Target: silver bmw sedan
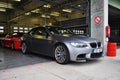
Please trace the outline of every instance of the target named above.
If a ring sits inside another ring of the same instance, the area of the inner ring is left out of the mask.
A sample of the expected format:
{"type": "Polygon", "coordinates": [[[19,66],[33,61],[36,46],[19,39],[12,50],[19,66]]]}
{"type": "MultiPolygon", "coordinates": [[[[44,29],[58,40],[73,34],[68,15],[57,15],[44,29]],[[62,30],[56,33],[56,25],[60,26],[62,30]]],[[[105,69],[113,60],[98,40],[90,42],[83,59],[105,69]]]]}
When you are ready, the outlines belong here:
{"type": "Polygon", "coordinates": [[[54,57],[57,62],[61,64],[65,64],[70,62],[71,61],[75,61],[80,62],[82,60],[92,59],[97,59],[101,57],[102,57],[103,51],[103,47],[102,43],[98,40],[93,38],[79,35],[75,34],[70,28],[54,27],[50,27],[48,26],[46,27],[38,27],[34,28],[26,34],[21,38],[22,50],[22,51],[24,54],[32,52],[35,53],[42,54],[48,56],[54,57]]]}

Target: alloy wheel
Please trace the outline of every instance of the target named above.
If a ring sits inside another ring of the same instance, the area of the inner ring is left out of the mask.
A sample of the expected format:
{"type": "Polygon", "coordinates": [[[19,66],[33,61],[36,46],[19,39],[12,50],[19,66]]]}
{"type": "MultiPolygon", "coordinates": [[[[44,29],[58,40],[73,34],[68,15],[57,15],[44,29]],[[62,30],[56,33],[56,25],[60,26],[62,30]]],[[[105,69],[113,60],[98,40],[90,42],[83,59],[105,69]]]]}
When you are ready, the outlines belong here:
{"type": "Polygon", "coordinates": [[[22,43],[22,51],[25,55],[27,47],[25,43],[22,43]]]}
{"type": "Polygon", "coordinates": [[[58,63],[63,64],[68,62],[68,55],[67,51],[65,47],[61,45],[60,45],[56,47],[55,50],[55,58],[58,63]]]}

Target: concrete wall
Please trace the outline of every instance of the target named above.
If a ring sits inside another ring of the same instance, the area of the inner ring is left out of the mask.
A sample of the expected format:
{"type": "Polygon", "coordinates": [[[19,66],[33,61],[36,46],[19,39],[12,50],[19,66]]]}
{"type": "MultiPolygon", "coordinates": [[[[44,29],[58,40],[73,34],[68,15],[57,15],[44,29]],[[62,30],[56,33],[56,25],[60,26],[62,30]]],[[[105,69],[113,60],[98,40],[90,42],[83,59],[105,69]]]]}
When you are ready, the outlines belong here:
{"type": "Polygon", "coordinates": [[[104,53],[106,53],[107,40],[106,35],[106,31],[105,30],[107,29],[105,29],[108,24],[108,0],[91,0],[91,37],[99,39],[101,42],[102,40],[103,46],[104,44],[104,49],[105,49],[104,53]],[[97,18],[95,17],[100,16],[97,18]]]}

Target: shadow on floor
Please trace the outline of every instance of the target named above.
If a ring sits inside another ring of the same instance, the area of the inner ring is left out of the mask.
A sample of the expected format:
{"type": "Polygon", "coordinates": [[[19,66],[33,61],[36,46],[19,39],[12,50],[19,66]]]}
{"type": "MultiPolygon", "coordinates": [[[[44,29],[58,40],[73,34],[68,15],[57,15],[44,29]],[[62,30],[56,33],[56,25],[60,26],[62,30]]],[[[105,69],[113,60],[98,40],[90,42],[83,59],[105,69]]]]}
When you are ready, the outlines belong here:
{"type": "Polygon", "coordinates": [[[3,59],[2,61],[1,59],[0,66],[0,70],[12,68],[20,67],[24,66],[37,64],[46,63],[53,61],[54,61],[54,59],[49,57],[44,56],[32,53],[25,55],[24,56],[20,50],[14,50],[14,51],[10,49],[6,48],[0,48],[0,52],[1,56],[3,59]]]}

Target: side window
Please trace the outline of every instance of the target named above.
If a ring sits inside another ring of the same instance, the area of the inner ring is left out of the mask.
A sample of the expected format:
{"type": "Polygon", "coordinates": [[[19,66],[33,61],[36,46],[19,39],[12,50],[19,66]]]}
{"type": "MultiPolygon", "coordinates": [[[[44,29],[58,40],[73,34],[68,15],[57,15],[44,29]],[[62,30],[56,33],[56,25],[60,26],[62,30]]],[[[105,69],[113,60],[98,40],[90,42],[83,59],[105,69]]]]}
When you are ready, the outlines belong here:
{"type": "Polygon", "coordinates": [[[32,30],[29,32],[30,35],[34,35],[36,31],[37,30],[32,30]]]}
{"type": "Polygon", "coordinates": [[[32,30],[27,34],[29,34],[37,38],[46,38],[50,35],[46,32],[45,28],[38,28],[33,30],[32,30]]]}
{"type": "Polygon", "coordinates": [[[45,36],[46,34],[46,32],[44,28],[41,28],[37,30],[34,35],[36,35],[45,36]]]}

